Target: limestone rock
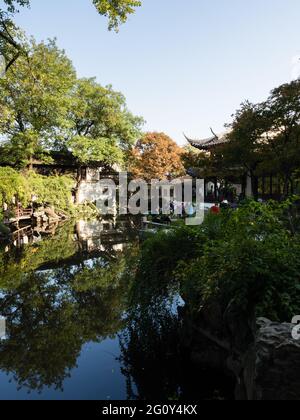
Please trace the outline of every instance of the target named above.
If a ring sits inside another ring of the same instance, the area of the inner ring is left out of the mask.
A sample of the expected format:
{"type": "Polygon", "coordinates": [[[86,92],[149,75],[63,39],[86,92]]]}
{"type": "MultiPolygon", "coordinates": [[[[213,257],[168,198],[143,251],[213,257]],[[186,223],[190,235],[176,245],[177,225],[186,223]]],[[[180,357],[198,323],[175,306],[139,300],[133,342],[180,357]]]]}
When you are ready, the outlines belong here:
{"type": "Polygon", "coordinates": [[[269,322],[261,322],[262,326],[258,332],[256,343],[256,353],[257,357],[256,366],[256,392],[258,400],[300,400],[300,340],[295,340],[292,336],[292,330],[295,326],[291,324],[281,324],[269,322]]]}
{"type": "Polygon", "coordinates": [[[45,209],[45,214],[48,216],[49,220],[59,220],[60,218],[55,212],[52,208],[48,207],[46,208],[45,209]]]}

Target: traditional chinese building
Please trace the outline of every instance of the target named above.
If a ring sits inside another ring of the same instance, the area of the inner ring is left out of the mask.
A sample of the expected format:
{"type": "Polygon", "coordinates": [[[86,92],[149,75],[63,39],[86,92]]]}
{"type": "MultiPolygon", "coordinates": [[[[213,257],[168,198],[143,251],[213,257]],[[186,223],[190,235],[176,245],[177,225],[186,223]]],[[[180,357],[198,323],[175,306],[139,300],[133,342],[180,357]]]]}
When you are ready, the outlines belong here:
{"type": "MultiPolygon", "coordinates": [[[[229,141],[228,131],[217,135],[212,130],[212,136],[205,139],[192,139],[185,136],[189,144],[200,151],[210,155],[215,154],[217,165],[209,175],[203,174],[205,181],[205,197],[208,202],[225,199],[231,200],[233,197],[252,197],[254,189],[252,184],[252,180],[245,168],[241,167],[224,168],[222,164],[222,149],[229,141]]],[[[275,171],[268,173],[260,173],[256,181],[257,183],[258,198],[267,199],[281,199],[285,193],[290,194],[299,194],[300,190],[300,185],[298,179],[291,179],[288,186],[288,191],[284,192],[284,183],[282,177],[275,171]]],[[[267,133],[261,137],[263,142],[266,136],[270,138],[275,133],[267,133]]],[[[193,175],[193,168],[191,168],[191,175],[193,175]]],[[[202,176],[201,173],[193,176],[202,176]]]]}
{"type": "MultiPolygon", "coordinates": [[[[102,194],[104,184],[99,181],[108,180],[118,180],[118,174],[121,169],[117,165],[111,166],[103,162],[99,162],[95,161],[84,164],[79,163],[70,152],[51,152],[48,156],[43,159],[35,158],[30,161],[30,169],[43,176],[51,176],[55,175],[59,176],[66,175],[74,178],[74,186],[72,191],[73,199],[77,204],[92,203],[96,205],[102,194]]],[[[11,203],[4,203],[3,207],[4,213],[4,220],[6,224],[16,223],[30,221],[33,216],[35,206],[38,201],[38,197],[32,196],[32,202],[25,210],[15,196],[11,203]]]]}
{"type": "MultiPolygon", "coordinates": [[[[251,179],[245,171],[244,169],[235,167],[237,168],[231,168],[226,176],[222,175],[222,180],[218,172],[218,168],[215,169],[215,174],[206,175],[204,176],[205,182],[205,197],[206,201],[211,202],[219,200],[229,199],[231,202],[236,197],[252,197],[252,190],[251,179]]],[[[192,139],[186,136],[185,137],[190,145],[195,148],[210,155],[213,154],[221,154],[221,149],[229,140],[227,131],[218,135],[212,131],[212,136],[205,139],[192,139]]]]}
{"type": "Polygon", "coordinates": [[[47,161],[33,160],[32,165],[32,169],[38,173],[45,176],[54,175],[68,175],[73,177],[76,182],[74,185],[74,201],[79,204],[86,202],[95,203],[99,197],[101,187],[100,183],[101,179],[116,179],[120,170],[120,169],[117,165],[111,166],[104,163],[105,162],[94,161],[84,164],[79,164],[70,152],[60,153],[54,153],[52,152],[50,156],[51,158],[47,164],[47,161]]]}

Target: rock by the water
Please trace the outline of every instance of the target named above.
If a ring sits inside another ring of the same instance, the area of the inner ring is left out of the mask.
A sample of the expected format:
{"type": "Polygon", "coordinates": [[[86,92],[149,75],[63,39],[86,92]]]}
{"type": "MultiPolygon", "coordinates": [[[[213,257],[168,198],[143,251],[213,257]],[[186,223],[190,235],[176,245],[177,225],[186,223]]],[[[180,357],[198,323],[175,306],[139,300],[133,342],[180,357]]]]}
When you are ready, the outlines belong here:
{"type": "Polygon", "coordinates": [[[60,220],[60,218],[55,212],[52,208],[48,207],[46,208],[45,209],[45,214],[48,216],[49,220],[60,220]]]}
{"type": "Polygon", "coordinates": [[[235,399],[240,400],[300,400],[300,340],[295,340],[292,335],[292,330],[296,325],[275,323],[265,318],[260,318],[255,322],[255,317],[236,312],[231,308],[219,322],[220,329],[216,330],[217,323],[215,317],[216,311],[213,317],[208,310],[203,317],[197,321],[197,326],[192,323],[185,333],[193,340],[188,341],[188,347],[192,347],[192,359],[197,365],[222,370],[233,375],[236,379],[235,399]]]}
{"type": "Polygon", "coordinates": [[[273,323],[267,320],[259,320],[260,329],[257,334],[256,347],[257,362],[256,363],[256,392],[258,400],[300,400],[300,340],[295,340],[292,336],[292,330],[295,325],[273,323]]]}
{"type": "Polygon", "coordinates": [[[0,224],[0,238],[3,239],[1,238],[5,239],[9,237],[11,233],[10,229],[5,225],[1,223],[0,224]]]}
{"type": "Polygon", "coordinates": [[[54,210],[53,208],[49,207],[43,208],[45,207],[43,207],[36,209],[33,215],[34,220],[35,218],[36,223],[41,224],[53,223],[57,222],[62,219],[61,218],[54,210]]]}

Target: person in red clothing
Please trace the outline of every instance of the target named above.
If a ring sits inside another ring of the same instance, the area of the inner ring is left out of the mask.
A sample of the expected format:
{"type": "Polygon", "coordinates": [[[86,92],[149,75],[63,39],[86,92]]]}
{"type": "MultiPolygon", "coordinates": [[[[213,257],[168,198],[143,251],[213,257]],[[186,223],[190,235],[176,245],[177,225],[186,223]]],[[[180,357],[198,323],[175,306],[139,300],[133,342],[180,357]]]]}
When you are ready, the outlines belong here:
{"type": "Polygon", "coordinates": [[[215,204],[215,205],[211,207],[210,212],[213,214],[220,214],[220,208],[218,203],[215,204]]]}

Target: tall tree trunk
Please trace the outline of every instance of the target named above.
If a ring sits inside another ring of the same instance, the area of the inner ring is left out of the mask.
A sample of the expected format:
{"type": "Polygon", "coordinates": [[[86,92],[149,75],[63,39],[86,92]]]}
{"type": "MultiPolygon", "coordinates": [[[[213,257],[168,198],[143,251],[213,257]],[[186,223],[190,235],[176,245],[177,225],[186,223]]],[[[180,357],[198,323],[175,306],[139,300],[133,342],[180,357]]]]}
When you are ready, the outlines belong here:
{"type": "Polygon", "coordinates": [[[219,197],[218,196],[218,182],[217,177],[214,182],[214,190],[215,200],[213,201],[217,201],[219,197]]]}
{"type": "Polygon", "coordinates": [[[251,176],[252,192],[253,197],[256,201],[258,198],[258,177],[252,173],[251,172],[251,176]]]}
{"type": "Polygon", "coordinates": [[[33,169],[33,156],[30,156],[29,161],[29,170],[32,171],[33,169]]]}
{"type": "Polygon", "coordinates": [[[283,194],[284,198],[288,197],[289,193],[289,180],[290,178],[288,174],[285,174],[284,181],[284,185],[283,194]]]}
{"type": "Polygon", "coordinates": [[[290,177],[289,179],[291,190],[290,188],[291,195],[294,195],[295,190],[294,185],[294,181],[292,177],[290,177]]]}
{"type": "Polygon", "coordinates": [[[242,197],[245,198],[246,196],[247,189],[247,185],[248,175],[246,174],[245,173],[242,177],[241,181],[242,187],[242,197]]]}
{"type": "Polygon", "coordinates": [[[78,204],[79,204],[79,197],[80,187],[82,180],[82,167],[80,166],[77,170],[77,174],[76,183],[77,181],[75,196],[75,203],[78,204]]]}

